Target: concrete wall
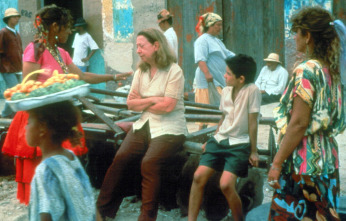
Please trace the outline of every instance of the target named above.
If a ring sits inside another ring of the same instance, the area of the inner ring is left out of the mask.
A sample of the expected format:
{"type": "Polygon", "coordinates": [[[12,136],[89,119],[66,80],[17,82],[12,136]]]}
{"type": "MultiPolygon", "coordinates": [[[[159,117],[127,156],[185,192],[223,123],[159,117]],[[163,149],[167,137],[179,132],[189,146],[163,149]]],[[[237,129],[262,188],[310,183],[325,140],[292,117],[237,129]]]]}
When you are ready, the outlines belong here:
{"type": "Polygon", "coordinates": [[[34,38],[35,30],[33,24],[37,10],[41,7],[38,1],[18,0],[18,4],[19,12],[21,13],[21,17],[19,25],[20,27],[20,31],[22,39],[23,48],[25,48],[30,42],[34,40],[34,38]]]}
{"type": "Polygon", "coordinates": [[[159,29],[157,22],[157,15],[162,9],[166,8],[166,1],[164,0],[145,0],[147,1],[139,0],[132,0],[132,1],[134,8],[134,20],[133,18],[134,24],[134,35],[133,42],[134,46],[133,55],[133,70],[135,70],[137,65],[139,61],[139,57],[136,53],[136,37],[138,33],[142,30],[146,28],[157,28],[159,29]]]}
{"type": "MultiPolygon", "coordinates": [[[[103,0],[102,5],[102,22],[103,30],[104,52],[105,69],[106,73],[116,73],[136,70],[136,65],[139,60],[138,56],[136,53],[136,36],[138,32],[145,28],[153,27],[158,28],[156,21],[158,12],[165,7],[165,0],[160,0],[156,1],[152,0],[143,1],[139,0],[103,0]]],[[[113,90],[118,87],[112,82],[107,83],[107,88],[113,90]]],[[[131,80],[130,78],[129,80],[123,84],[130,84],[131,80]]]]}

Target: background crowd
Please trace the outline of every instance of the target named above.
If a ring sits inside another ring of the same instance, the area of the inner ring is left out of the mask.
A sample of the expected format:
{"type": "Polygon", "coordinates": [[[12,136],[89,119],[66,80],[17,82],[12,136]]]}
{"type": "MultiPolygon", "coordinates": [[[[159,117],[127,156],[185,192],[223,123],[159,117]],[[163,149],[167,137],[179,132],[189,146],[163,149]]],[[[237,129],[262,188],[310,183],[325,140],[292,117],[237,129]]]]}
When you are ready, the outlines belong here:
{"type": "MultiPolygon", "coordinates": [[[[334,137],[345,130],[345,110],[342,80],[345,74],[341,68],[346,56],[342,48],[345,44],[346,28],[342,22],[334,20],[328,11],[319,7],[306,7],[292,16],[292,30],[295,34],[296,50],[305,54],[307,58],[295,68],[290,79],[277,53],[271,53],[265,58],[266,66],[262,68],[256,82],[254,78],[257,68],[252,57],[229,51],[218,37],[222,27],[222,18],[214,13],[207,13],[200,16],[195,29],[200,34],[194,45],[195,62],[198,66],[195,73],[194,90],[195,102],[209,104],[214,103],[210,95],[213,88],[220,94],[219,100],[222,116],[214,136],[203,147],[204,152],[194,178],[190,197],[189,220],[196,220],[204,186],[213,172],[224,171],[219,185],[226,198],[235,220],[244,220],[241,203],[235,189],[237,177],[247,176],[247,164],[258,166],[257,141],[257,130],[260,105],[281,101],[274,113],[279,130],[278,149],[268,175],[268,182],[275,190],[268,220],[311,218],[311,219],[340,220],[337,213],[340,191],[338,145],[334,137]]],[[[177,63],[177,37],[172,27],[173,17],[165,8],[157,16],[158,24],[163,33],[155,28],[143,29],[136,37],[136,51],[140,58],[140,62],[134,75],[127,101],[128,110],[141,111],[140,119],[134,122],[108,170],[95,205],[90,206],[93,201],[90,184],[84,170],[75,157],[87,153],[83,136],[83,132],[78,114],[74,112],[72,104],[68,102],[42,107],[25,112],[9,113],[8,106],[3,110],[2,117],[14,117],[1,152],[16,158],[16,180],[18,184],[18,199],[29,206],[30,220],[47,219],[103,220],[107,217],[115,217],[123,198],[124,170],[134,162],[140,161],[142,197],[141,213],[138,220],[157,220],[158,198],[160,183],[160,170],[167,160],[180,150],[187,134],[186,123],[184,116],[184,73],[177,63]],[[71,117],[71,122],[59,122],[52,120],[61,114],[46,109],[60,106],[69,112],[65,115],[71,117]],[[58,165],[76,176],[72,184],[62,170],[52,170],[58,165]],[[71,133],[64,134],[57,128],[61,124],[71,133]],[[53,186],[59,194],[47,190],[53,186]],[[48,118],[46,111],[53,115],[48,118]]],[[[25,49],[22,56],[20,37],[14,28],[21,15],[14,9],[7,9],[4,20],[8,26],[0,31],[1,72],[8,88],[20,82],[21,71],[24,77],[33,71],[41,69],[48,70],[29,78],[44,83],[56,69],[62,74],[72,72],[88,83],[115,81],[128,77],[131,73],[99,75],[87,72],[88,61],[98,47],[86,30],[86,23],[81,17],[74,25],[69,10],[52,5],[43,8],[36,13],[34,22],[37,33],[34,40],[25,49]],[[73,46],[76,53],[73,58],[57,44],[66,42],[73,26],[78,30],[73,46]],[[19,64],[5,59],[19,59],[19,64]],[[12,46],[18,50],[12,55],[12,46]]]]}

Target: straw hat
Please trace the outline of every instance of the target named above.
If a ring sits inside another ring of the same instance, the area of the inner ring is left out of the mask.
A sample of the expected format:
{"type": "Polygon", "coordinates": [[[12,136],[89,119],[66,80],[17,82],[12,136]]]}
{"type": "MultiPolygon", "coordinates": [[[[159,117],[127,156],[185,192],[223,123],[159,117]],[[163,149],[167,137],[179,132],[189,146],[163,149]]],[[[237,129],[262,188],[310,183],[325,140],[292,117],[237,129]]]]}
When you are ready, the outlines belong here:
{"type": "Polygon", "coordinates": [[[157,16],[157,23],[159,23],[172,17],[173,17],[168,10],[164,9],[163,8],[157,16]]]}
{"type": "Polygon", "coordinates": [[[270,53],[268,57],[264,59],[264,61],[273,62],[279,63],[281,64],[280,60],[279,59],[279,55],[275,53],[270,53]]]}
{"type": "Polygon", "coordinates": [[[21,16],[18,11],[14,8],[10,8],[6,9],[4,14],[3,21],[5,22],[6,19],[13,16],[21,16]]]}

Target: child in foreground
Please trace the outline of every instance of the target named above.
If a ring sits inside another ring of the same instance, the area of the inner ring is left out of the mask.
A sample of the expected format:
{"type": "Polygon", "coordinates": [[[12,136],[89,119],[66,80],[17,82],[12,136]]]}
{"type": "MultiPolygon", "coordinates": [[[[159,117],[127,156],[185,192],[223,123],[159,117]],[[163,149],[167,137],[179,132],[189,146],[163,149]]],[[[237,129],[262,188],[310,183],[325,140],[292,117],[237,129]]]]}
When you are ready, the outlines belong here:
{"type": "Polygon", "coordinates": [[[95,206],[92,188],[89,179],[77,157],[71,151],[64,149],[61,145],[64,139],[70,139],[71,143],[79,141],[79,131],[74,128],[79,122],[80,115],[77,108],[69,101],[64,101],[28,110],[29,118],[26,127],[26,139],[28,144],[33,147],[39,146],[42,151],[42,161],[36,168],[34,177],[31,183],[31,191],[29,207],[29,219],[33,221],[42,220],[95,220],[95,206]]]}
{"type": "Polygon", "coordinates": [[[240,54],[225,60],[227,65],[225,76],[227,87],[223,88],[220,105],[220,109],[223,113],[217,129],[214,136],[203,145],[204,152],[200,160],[199,166],[195,172],[190,194],[188,219],[189,221],[196,220],[199,212],[203,197],[204,188],[208,180],[215,171],[223,171],[220,181],[220,188],[225,196],[232,213],[234,220],[244,220],[241,201],[236,191],[236,181],[238,177],[246,177],[248,170],[248,162],[253,166],[258,166],[259,157],[257,151],[256,145],[257,141],[258,115],[260,110],[261,98],[261,94],[254,82],[256,71],[256,64],[252,57],[240,54]]]}

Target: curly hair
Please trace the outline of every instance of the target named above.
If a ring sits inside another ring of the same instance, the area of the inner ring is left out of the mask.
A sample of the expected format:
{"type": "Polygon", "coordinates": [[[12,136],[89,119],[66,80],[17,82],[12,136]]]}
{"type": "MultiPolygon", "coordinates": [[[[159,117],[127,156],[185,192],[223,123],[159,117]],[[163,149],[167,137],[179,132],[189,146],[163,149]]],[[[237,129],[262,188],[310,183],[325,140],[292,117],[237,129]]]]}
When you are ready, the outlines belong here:
{"type": "Polygon", "coordinates": [[[332,15],[326,10],[318,6],[302,8],[299,12],[292,16],[291,20],[292,24],[291,31],[296,32],[300,29],[303,36],[310,32],[314,43],[314,48],[313,52],[309,55],[312,59],[316,59],[321,61],[329,66],[329,71],[335,81],[340,79],[339,61],[340,51],[340,42],[334,27],[332,15]]]}
{"type": "MultiPolygon", "coordinates": [[[[157,65],[158,68],[165,68],[169,66],[173,63],[177,62],[177,58],[176,58],[175,54],[168,44],[168,43],[165,37],[162,33],[162,32],[156,29],[152,28],[148,28],[143,30],[139,32],[137,36],[142,36],[146,38],[152,45],[156,42],[160,43],[159,44],[159,48],[153,56],[155,56],[155,61],[157,65]]],[[[149,69],[149,64],[145,62],[141,61],[140,62],[138,66],[142,71],[145,71],[149,69]]]]}
{"type": "Polygon", "coordinates": [[[46,125],[48,129],[52,132],[52,141],[55,143],[61,144],[64,140],[69,139],[72,145],[78,145],[81,137],[81,133],[75,127],[80,123],[81,115],[79,110],[75,107],[71,101],[63,101],[35,108],[28,111],[29,114],[33,114],[38,120],[40,122],[46,125]]]}
{"type": "Polygon", "coordinates": [[[35,17],[39,16],[42,20],[43,25],[46,30],[49,30],[50,25],[54,23],[55,22],[59,25],[59,30],[63,27],[65,27],[72,26],[73,22],[73,18],[69,10],[62,7],[59,7],[54,4],[51,5],[47,6],[46,6],[41,9],[37,12],[35,17]]]}

